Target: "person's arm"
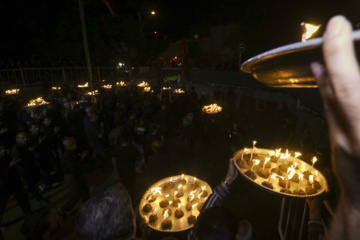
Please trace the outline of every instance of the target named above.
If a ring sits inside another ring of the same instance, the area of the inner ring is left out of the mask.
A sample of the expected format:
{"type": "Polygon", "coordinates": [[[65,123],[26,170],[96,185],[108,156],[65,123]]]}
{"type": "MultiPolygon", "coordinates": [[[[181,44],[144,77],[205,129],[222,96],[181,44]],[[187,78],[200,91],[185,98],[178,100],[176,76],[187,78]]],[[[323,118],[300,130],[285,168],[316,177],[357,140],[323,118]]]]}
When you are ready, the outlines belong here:
{"type": "Polygon", "coordinates": [[[359,239],[360,233],[360,192],[358,187],[360,183],[360,84],[360,74],[358,62],[357,63],[352,36],[352,28],[350,22],[340,15],[331,19],[328,24],[324,35],[323,52],[325,62],[325,66],[319,63],[312,63],[311,67],[316,79],[323,100],[325,112],[329,127],[329,131],[332,147],[332,154],[334,171],[340,183],[342,194],[341,198],[338,204],[335,216],[328,234],[328,239],[359,239]]]}
{"type": "Polygon", "coordinates": [[[325,230],[321,217],[321,211],[322,203],[324,199],[325,195],[324,194],[313,198],[309,198],[308,197],[307,202],[309,206],[309,211],[308,232],[308,240],[323,240],[325,236],[325,230]]]}
{"type": "MultiPolygon", "coordinates": [[[[200,213],[206,209],[216,206],[220,206],[223,202],[226,197],[228,196],[230,187],[233,182],[237,177],[239,173],[234,164],[234,158],[230,158],[232,159],[229,159],[229,166],[227,174],[223,181],[219,184],[217,186],[213,191],[213,192],[208,198],[204,204],[202,208],[200,213]]],[[[188,235],[188,240],[192,240],[196,239],[196,235],[195,228],[196,222],[194,226],[191,230],[188,235]]]]}

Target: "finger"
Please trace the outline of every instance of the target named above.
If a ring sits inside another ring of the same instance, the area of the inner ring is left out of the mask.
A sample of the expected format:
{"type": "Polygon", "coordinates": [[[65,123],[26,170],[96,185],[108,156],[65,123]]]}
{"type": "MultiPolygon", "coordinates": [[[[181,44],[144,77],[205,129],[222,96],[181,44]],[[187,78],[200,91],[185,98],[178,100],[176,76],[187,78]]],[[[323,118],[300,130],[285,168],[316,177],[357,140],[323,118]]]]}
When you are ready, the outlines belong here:
{"type": "Polygon", "coordinates": [[[328,24],[324,36],[323,50],[324,58],[330,81],[335,91],[338,98],[345,97],[355,97],[352,90],[360,87],[359,69],[355,54],[352,36],[352,27],[349,21],[342,16],[336,16],[331,19],[328,24]]]}

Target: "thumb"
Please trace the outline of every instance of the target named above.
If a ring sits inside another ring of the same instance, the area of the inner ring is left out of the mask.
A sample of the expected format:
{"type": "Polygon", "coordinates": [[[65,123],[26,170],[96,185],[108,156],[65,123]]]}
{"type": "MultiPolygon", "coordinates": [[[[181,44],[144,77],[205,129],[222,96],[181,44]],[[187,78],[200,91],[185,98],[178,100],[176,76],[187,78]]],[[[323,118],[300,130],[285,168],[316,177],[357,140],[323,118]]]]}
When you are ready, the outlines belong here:
{"type": "Polygon", "coordinates": [[[337,96],[341,98],[349,93],[354,87],[356,88],[360,86],[359,69],[355,54],[352,33],[352,27],[349,21],[344,16],[335,16],[328,23],[324,37],[323,51],[325,63],[332,87],[337,96]]]}

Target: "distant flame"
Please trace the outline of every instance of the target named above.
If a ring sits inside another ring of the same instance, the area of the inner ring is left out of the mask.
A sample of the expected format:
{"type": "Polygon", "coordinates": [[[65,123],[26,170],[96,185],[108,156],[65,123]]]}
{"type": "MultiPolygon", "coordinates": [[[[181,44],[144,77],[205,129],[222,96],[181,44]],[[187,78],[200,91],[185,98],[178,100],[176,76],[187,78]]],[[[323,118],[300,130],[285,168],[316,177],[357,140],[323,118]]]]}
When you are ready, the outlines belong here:
{"type": "Polygon", "coordinates": [[[185,93],[185,91],[179,88],[180,89],[175,89],[174,93],[181,94],[185,93]]]}
{"type": "Polygon", "coordinates": [[[56,86],[52,87],[52,90],[61,90],[61,87],[57,87],[56,86]]]}
{"type": "Polygon", "coordinates": [[[258,141],[253,141],[253,149],[254,149],[257,142],[258,141]]]}
{"type": "Polygon", "coordinates": [[[318,175],[318,171],[315,171],[315,177],[319,176],[318,175]]]}
{"type": "Polygon", "coordinates": [[[36,106],[49,104],[49,102],[46,102],[42,97],[38,97],[37,99],[30,100],[28,104],[26,105],[29,106],[36,106]]]}
{"type": "Polygon", "coordinates": [[[245,147],[243,151],[246,152],[248,152],[250,150],[246,148],[245,147]]]}
{"type": "Polygon", "coordinates": [[[19,93],[19,89],[14,89],[10,90],[6,90],[5,93],[7,95],[11,95],[18,94],[19,93]]]}
{"type": "Polygon", "coordinates": [[[212,104],[211,104],[203,107],[202,110],[204,112],[210,114],[214,114],[218,113],[222,111],[222,107],[217,105],[216,103],[212,104]]]}
{"type": "Polygon", "coordinates": [[[197,203],[192,205],[192,209],[193,209],[199,204],[197,203]]]}
{"type": "Polygon", "coordinates": [[[103,85],[102,88],[109,89],[113,88],[112,87],[112,85],[110,84],[106,84],[108,85],[103,85]]]}
{"type": "Polygon", "coordinates": [[[299,25],[301,25],[303,31],[302,38],[302,42],[304,42],[308,39],[311,38],[312,35],[319,29],[321,25],[314,25],[307,23],[303,22],[299,25]]]}
{"type": "Polygon", "coordinates": [[[269,158],[265,158],[265,164],[271,159],[269,158]]]}
{"type": "Polygon", "coordinates": [[[268,152],[269,157],[270,156],[274,156],[275,155],[275,151],[272,150],[268,152]]]}
{"type": "Polygon", "coordinates": [[[125,82],[123,81],[119,81],[121,82],[116,82],[116,86],[126,86],[125,82]]]}
{"type": "Polygon", "coordinates": [[[87,82],[83,85],[78,85],[78,88],[87,88],[88,86],[88,82],[87,82]]]}
{"type": "Polygon", "coordinates": [[[316,163],[317,159],[318,158],[314,157],[313,158],[311,161],[313,164],[314,165],[316,163]]]}
{"type": "Polygon", "coordinates": [[[136,86],[141,87],[149,87],[149,83],[148,83],[144,81],[140,83],[136,86]]]}
{"type": "Polygon", "coordinates": [[[301,153],[297,152],[295,152],[295,158],[296,158],[302,155],[301,153]]]}

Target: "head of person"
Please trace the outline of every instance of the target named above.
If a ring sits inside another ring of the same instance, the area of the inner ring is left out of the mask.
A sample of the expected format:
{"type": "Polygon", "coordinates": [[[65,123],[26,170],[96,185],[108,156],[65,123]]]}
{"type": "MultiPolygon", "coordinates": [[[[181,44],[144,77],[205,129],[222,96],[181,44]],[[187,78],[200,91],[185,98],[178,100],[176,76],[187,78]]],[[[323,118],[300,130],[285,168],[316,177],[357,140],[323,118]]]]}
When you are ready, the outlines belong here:
{"type": "Polygon", "coordinates": [[[119,183],[114,186],[109,188],[103,193],[91,198],[80,207],[77,217],[76,228],[79,240],[107,240],[130,239],[134,237],[136,229],[134,212],[132,206],[131,199],[125,188],[119,183]]]}
{"type": "Polygon", "coordinates": [[[16,136],[16,143],[22,146],[25,146],[27,144],[28,140],[28,136],[26,132],[18,132],[16,136]]]}
{"type": "Polygon", "coordinates": [[[229,211],[223,208],[219,207],[215,207],[204,210],[199,216],[197,222],[196,230],[197,234],[197,240],[235,240],[237,232],[238,226],[238,222],[235,216],[229,211]]]}
{"type": "Polygon", "coordinates": [[[33,123],[32,125],[31,123],[30,130],[31,134],[36,135],[40,134],[39,133],[39,124],[35,123],[33,123]]]}
{"type": "Polygon", "coordinates": [[[0,158],[1,158],[5,157],[8,153],[8,149],[6,147],[3,143],[0,143],[0,158]]]}
{"type": "Polygon", "coordinates": [[[63,144],[65,148],[65,149],[70,150],[75,150],[77,147],[77,143],[75,138],[73,137],[67,137],[63,139],[63,144]]]}

